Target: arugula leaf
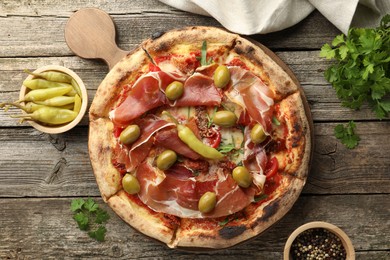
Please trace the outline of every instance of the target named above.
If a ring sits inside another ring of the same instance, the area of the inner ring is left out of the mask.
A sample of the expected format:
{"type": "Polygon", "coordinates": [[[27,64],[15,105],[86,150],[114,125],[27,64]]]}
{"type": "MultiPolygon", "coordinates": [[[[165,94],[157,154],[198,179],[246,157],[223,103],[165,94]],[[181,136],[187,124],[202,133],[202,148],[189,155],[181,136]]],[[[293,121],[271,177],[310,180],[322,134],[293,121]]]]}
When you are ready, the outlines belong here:
{"type": "Polygon", "coordinates": [[[208,61],[207,58],[207,42],[205,41],[203,41],[201,51],[201,55],[200,59],[198,59],[200,62],[201,66],[206,66],[211,64],[212,63],[212,59],[211,57],[208,61]]]}
{"type": "Polygon", "coordinates": [[[280,126],[281,124],[279,120],[274,116],[272,117],[272,121],[276,126],[280,126]]]}
{"type": "Polygon", "coordinates": [[[342,102],[342,105],[354,109],[359,109],[363,103],[367,102],[378,118],[382,119],[389,116],[390,110],[389,104],[390,100],[390,15],[388,14],[382,18],[380,26],[376,28],[351,28],[347,36],[343,35],[339,35],[335,37],[331,44],[324,44],[321,49],[320,56],[328,59],[332,59],[336,61],[334,64],[327,68],[324,74],[325,78],[330,82],[335,90],[337,95],[342,102]]]}
{"type": "Polygon", "coordinates": [[[207,65],[207,42],[205,41],[203,41],[202,45],[201,54],[201,58],[200,62],[202,66],[207,65]]]}
{"type": "Polygon", "coordinates": [[[220,226],[224,226],[231,221],[229,219],[227,216],[223,221],[218,222],[219,227],[220,226]]]}
{"type": "Polygon", "coordinates": [[[269,196],[266,194],[261,194],[261,195],[254,197],[254,202],[258,202],[267,198],[269,196]]]}
{"type": "Polygon", "coordinates": [[[360,138],[354,131],[356,127],[355,123],[353,121],[349,121],[349,123],[345,126],[341,124],[336,125],[334,129],[334,133],[337,139],[341,140],[341,141],[348,149],[352,149],[355,148],[360,140],[360,138]]]}
{"type": "Polygon", "coordinates": [[[218,147],[218,151],[221,153],[226,153],[230,152],[235,149],[235,145],[233,144],[223,144],[225,145],[221,145],[218,147]]]}
{"type": "Polygon", "coordinates": [[[104,226],[100,226],[97,230],[88,232],[88,235],[92,238],[96,239],[96,240],[101,242],[104,241],[105,235],[107,230],[106,229],[104,226]]]}

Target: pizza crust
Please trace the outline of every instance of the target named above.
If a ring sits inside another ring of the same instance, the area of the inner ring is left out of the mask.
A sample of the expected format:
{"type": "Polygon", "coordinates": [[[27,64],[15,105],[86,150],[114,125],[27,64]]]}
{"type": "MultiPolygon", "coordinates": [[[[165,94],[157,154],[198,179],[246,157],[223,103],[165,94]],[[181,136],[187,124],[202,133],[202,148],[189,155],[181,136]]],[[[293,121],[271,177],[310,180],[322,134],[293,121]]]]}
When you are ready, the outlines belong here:
{"type": "Polygon", "coordinates": [[[94,174],[103,199],[105,201],[121,189],[121,176],[119,172],[112,164],[112,155],[111,148],[115,146],[115,141],[113,135],[113,123],[107,118],[99,118],[95,119],[91,119],[89,129],[89,141],[88,143],[90,159],[94,174]]]}
{"type": "Polygon", "coordinates": [[[277,190],[274,199],[266,203],[264,203],[254,211],[251,215],[252,216],[248,221],[251,229],[256,235],[261,233],[283,217],[292,207],[298,198],[305,184],[305,180],[300,179],[290,175],[285,174],[284,185],[280,186],[277,190]]]}
{"type": "Polygon", "coordinates": [[[142,44],[143,49],[152,57],[169,55],[174,54],[187,55],[192,52],[198,52],[201,50],[203,41],[207,41],[207,51],[212,52],[221,49],[231,49],[234,45],[238,35],[229,33],[222,29],[214,27],[195,26],[193,27],[186,27],[181,29],[171,30],[160,35],[156,38],[147,40],[142,44]]]}
{"type": "Polygon", "coordinates": [[[286,147],[288,151],[287,157],[289,162],[284,170],[287,173],[291,174],[300,179],[306,179],[309,169],[309,160],[310,160],[312,140],[310,135],[311,131],[309,123],[307,118],[308,116],[304,106],[300,92],[296,92],[280,102],[281,117],[284,117],[288,132],[286,142],[286,147]]]}
{"type": "Polygon", "coordinates": [[[162,213],[152,213],[148,208],[142,207],[133,201],[129,199],[128,195],[122,190],[115,195],[110,198],[107,202],[110,207],[127,223],[131,224],[132,227],[144,234],[168,245],[171,245],[176,231],[176,227],[170,227],[166,225],[160,219],[164,217],[162,213]]]}

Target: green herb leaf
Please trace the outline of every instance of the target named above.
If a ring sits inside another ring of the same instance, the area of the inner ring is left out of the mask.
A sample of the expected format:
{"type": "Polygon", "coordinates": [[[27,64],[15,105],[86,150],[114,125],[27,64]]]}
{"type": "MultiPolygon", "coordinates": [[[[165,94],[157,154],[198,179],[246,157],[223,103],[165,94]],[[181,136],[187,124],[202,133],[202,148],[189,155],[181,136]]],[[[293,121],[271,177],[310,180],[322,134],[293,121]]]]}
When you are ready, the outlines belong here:
{"type": "Polygon", "coordinates": [[[89,225],[89,219],[87,215],[83,212],[79,212],[74,215],[74,219],[75,219],[78,225],[81,230],[87,230],[89,225]]]}
{"type": "Polygon", "coordinates": [[[218,222],[219,227],[220,226],[224,226],[231,221],[229,219],[227,216],[223,221],[218,222]]]}
{"type": "Polygon", "coordinates": [[[390,14],[385,15],[384,17],[382,17],[380,25],[381,30],[382,29],[386,29],[390,27],[390,14]]]}
{"type": "Polygon", "coordinates": [[[254,197],[254,202],[258,202],[267,198],[268,198],[268,195],[266,194],[261,194],[261,195],[254,197]]]}
{"type": "Polygon", "coordinates": [[[221,153],[228,153],[235,149],[235,145],[233,144],[223,144],[225,145],[220,145],[217,150],[221,153]]]}
{"type": "Polygon", "coordinates": [[[84,199],[80,198],[81,199],[75,199],[71,201],[71,209],[74,213],[75,212],[82,209],[83,206],[85,202],[84,199]]]}
{"type": "Polygon", "coordinates": [[[98,226],[100,227],[96,230],[88,232],[88,235],[92,238],[96,239],[96,240],[101,242],[104,241],[105,235],[107,230],[106,229],[104,226],[98,226]]]}
{"type": "Polygon", "coordinates": [[[333,48],[328,44],[324,44],[321,49],[320,53],[320,57],[323,57],[327,59],[330,59],[335,57],[335,50],[331,49],[333,48]]]}
{"type": "Polygon", "coordinates": [[[332,85],[335,90],[338,97],[341,101],[342,105],[354,109],[359,109],[363,103],[367,102],[380,120],[389,116],[390,110],[387,104],[390,100],[390,14],[383,17],[379,27],[374,29],[368,28],[351,28],[347,36],[343,35],[336,36],[331,45],[325,43],[321,49],[320,56],[329,59],[334,59],[335,63],[326,69],[324,76],[332,85]]]}
{"type": "Polygon", "coordinates": [[[205,41],[204,40],[202,44],[201,53],[200,62],[201,66],[206,66],[211,64],[212,63],[212,59],[211,57],[208,61],[207,58],[207,42],[205,41]]]}
{"type": "Polygon", "coordinates": [[[273,115],[272,121],[276,126],[280,126],[281,124],[279,120],[274,116],[273,115]]]}
{"type": "Polygon", "coordinates": [[[358,144],[360,140],[360,138],[354,131],[356,127],[355,123],[353,121],[349,121],[349,123],[345,126],[341,124],[336,125],[334,129],[334,133],[337,139],[341,140],[341,141],[347,148],[351,149],[355,148],[358,144]]]}
{"type": "Polygon", "coordinates": [[[337,36],[336,36],[334,40],[332,42],[332,46],[336,47],[337,46],[340,44],[345,42],[344,37],[344,35],[342,34],[337,36]]]}
{"type": "Polygon", "coordinates": [[[71,201],[71,209],[74,213],[73,218],[77,223],[80,230],[87,231],[90,237],[94,238],[99,241],[104,241],[105,233],[106,233],[106,229],[103,224],[107,222],[110,217],[108,213],[104,210],[100,208],[96,202],[93,199],[89,198],[87,200],[81,199],[75,199],[71,201]]]}
{"type": "Polygon", "coordinates": [[[207,65],[207,42],[205,41],[204,40],[202,44],[201,55],[201,61],[200,59],[201,66],[203,66],[207,65]]]}
{"type": "Polygon", "coordinates": [[[110,217],[108,213],[105,211],[99,208],[96,210],[96,214],[95,223],[101,224],[106,222],[108,221],[110,217]]]}
{"type": "Polygon", "coordinates": [[[84,205],[83,205],[85,209],[86,209],[90,212],[94,212],[95,211],[98,209],[98,205],[90,198],[88,198],[84,205]]]}

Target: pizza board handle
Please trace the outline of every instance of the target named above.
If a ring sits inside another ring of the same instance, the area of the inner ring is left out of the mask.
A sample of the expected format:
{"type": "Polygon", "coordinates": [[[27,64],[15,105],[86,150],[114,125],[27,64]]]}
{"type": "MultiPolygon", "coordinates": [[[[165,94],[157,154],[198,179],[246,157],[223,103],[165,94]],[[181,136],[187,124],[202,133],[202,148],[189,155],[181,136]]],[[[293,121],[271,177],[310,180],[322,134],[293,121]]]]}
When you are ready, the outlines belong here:
{"type": "Polygon", "coordinates": [[[65,27],[65,39],[68,46],[75,54],[83,58],[90,59],[102,59],[106,62],[110,69],[129,52],[123,50],[118,47],[115,41],[115,25],[108,13],[96,8],[84,8],[74,13],[69,19],[65,27]]]}

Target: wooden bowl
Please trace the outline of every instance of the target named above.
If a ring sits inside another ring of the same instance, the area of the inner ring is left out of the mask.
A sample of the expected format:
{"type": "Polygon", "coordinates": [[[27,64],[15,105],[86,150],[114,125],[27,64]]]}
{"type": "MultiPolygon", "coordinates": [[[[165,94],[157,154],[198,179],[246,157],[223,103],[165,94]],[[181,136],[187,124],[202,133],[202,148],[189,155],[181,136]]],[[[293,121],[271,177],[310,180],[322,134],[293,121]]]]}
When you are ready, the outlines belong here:
{"type": "MultiPolygon", "coordinates": [[[[80,88],[81,94],[82,103],[80,111],[76,118],[72,121],[68,123],[60,125],[48,125],[41,123],[29,120],[28,122],[31,126],[40,131],[45,133],[54,134],[62,133],[67,131],[71,129],[77,125],[82,119],[86,112],[88,104],[88,97],[86,88],[83,82],[77,74],[71,70],[65,67],[57,65],[47,65],[49,66],[44,66],[37,69],[32,73],[39,73],[47,71],[56,71],[65,73],[72,77],[78,84],[80,88]]],[[[19,98],[21,101],[29,90],[29,89],[22,84],[19,96],[19,98]]],[[[26,79],[32,79],[36,77],[30,74],[26,79]]]]}
{"type": "Polygon", "coordinates": [[[337,236],[341,241],[343,246],[344,246],[346,253],[346,259],[349,260],[354,260],[355,258],[355,253],[354,248],[351,241],[347,235],[341,229],[334,225],[326,222],[317,221],[315,222],[310,222],[299,227],[290,235],[285,245],[284,250],[283,259],[286,260],[292,260],[290,252],[292,244],[297,237],[299,235],[303,232],[310,229],[321,228],[325,229],[331,232],[337,236]]]}

